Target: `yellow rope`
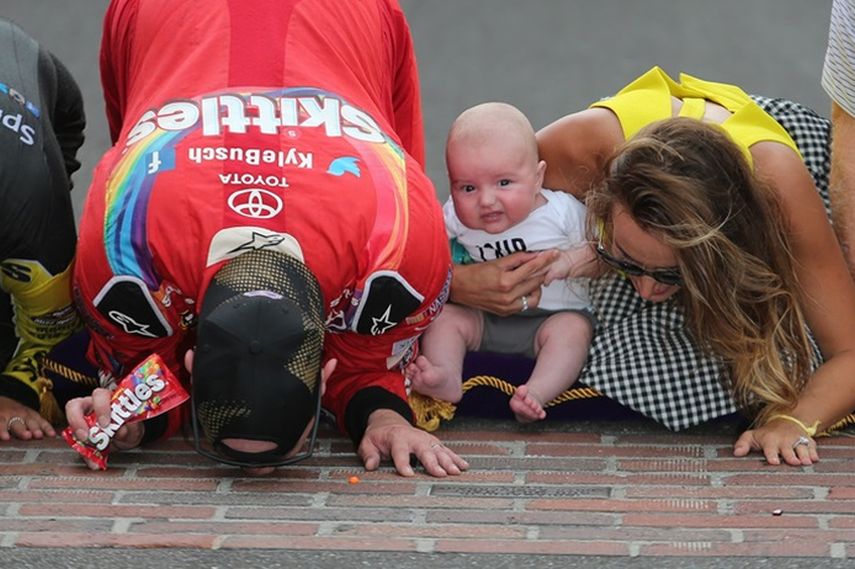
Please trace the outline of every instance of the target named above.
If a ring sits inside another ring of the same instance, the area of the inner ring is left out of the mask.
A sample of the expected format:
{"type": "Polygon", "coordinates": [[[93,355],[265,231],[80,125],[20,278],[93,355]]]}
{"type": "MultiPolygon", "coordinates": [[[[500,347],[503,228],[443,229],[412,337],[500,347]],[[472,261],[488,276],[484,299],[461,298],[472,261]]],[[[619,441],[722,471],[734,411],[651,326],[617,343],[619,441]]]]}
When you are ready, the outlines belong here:
{"type": "MultiPolygon", "coordinates": [[[[462,387],[464,393],[475,387],[487,386],[492,387],[512,397],[517,387],[503,379],[494,376],[482,375],[471,377],[464,382],[462,387]]],[[[603,396],[600,392],[592,388],[573,388],[566,390],[547,403],[545,407],[551,407],[572,400],[594,398],[603,396]]]]}
{"type": "Polygon", "coordinates": [[[462,388],[464,393],[475,387],[486,386],[492,387],[504,393],[509,396],[512,396],[515,391],[515,386],[504,380],[493,376],[480,375],[478,376],[474,376],[464,381],[462,388]]]}
{"type": "MultiPolygon", "coordinates": [[[[450,403],[434,399],[412,391],[409,396],[409,402],[414,414],[417,426],[428,431],[434,431],[439,427],[441,420],[452,420],[457,407],[450,403]]],[[[462,386],[463,394],[476,387],[491,387],[511,397],[514,393],[517,386],[495,376],[479,375],[467,379],[462,386]]],[[[547,404],[546,407],[554,406],[572,400],[602,397],[601,393],[594,389],[587,388],[572,388],[564,391],[547,404]]]]}
{"type": "Polygon", "coordinates": [[[815,435],[818,437],[823,437],[835,435],[853,436],[847,433],[842,433],[836,432],[850,425],[855,425],[855,414],[849,414],[822,432],[815,435]]]}
{"type": "MultiPolygon", "coordinates": [[[[42,370],[50,371],[60,375],[74,382],[94,389],[99,386],[99,382],[97,378],[86,375],[48,358],[44,357],[41,362],[42,370]]],[[[40,375],[44,376],[44,372],[40,375]]]]}
{"type": "Polygon", "coordinates": [[[81,385],[93,389],[99,386],[99,380],[74,370],[69,367],[52,360],[47,357],[42,357],[40,363],[40,370],[39,377],[36,381],[36,388],[39,395],[40,409],[40,414],[54,426],[61,426],[65,424],[64,412],[53,393],[53,381],[47,377],[46,371],[52,372],[81,385]]]}

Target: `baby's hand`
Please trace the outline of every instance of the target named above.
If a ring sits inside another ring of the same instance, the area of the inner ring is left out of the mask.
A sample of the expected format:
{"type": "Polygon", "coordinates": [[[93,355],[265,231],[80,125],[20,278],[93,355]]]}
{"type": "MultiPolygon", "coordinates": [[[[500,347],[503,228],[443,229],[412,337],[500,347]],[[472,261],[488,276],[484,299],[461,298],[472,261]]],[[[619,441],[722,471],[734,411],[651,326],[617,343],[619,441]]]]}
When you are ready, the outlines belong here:
{"type": "Polygon", "coordinates": [[[560,250],[557,259],[552,263],[547,271],[544,284],[548,284],[557,279],[592,277],[600,276],[604,269],[597,261],[597,256],[594,247],[587,242],[575,248],[564,250],[560,250]]]}
{"type": "Polygon", "coordinates": [[[570,251],[566,251],[560,250],[556,260],[549,265],[544,277],[544,286],[547,286],[556,280],[568,278],[569,275],[572,268],[572,260],[570,257],[570,251]]]}

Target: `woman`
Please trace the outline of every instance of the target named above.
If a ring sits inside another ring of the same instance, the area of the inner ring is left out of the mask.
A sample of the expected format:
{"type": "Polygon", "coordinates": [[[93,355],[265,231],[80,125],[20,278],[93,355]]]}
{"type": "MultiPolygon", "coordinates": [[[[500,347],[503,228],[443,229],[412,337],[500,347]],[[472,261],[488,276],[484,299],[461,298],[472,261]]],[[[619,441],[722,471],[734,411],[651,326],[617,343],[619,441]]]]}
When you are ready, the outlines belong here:
{"type": "MultiPolygon", "coordinates": [[[[826,428],[855,408],[855,291],[816,189],[823,172],[809,172],[790,133],[738,88],[683,76],[679,84],[655,67],[611,98],[552,123],[537,133],[542,158],[547,162],[545,187],[567,191],[588,202],[595,248],[602,260],[628,274],[628,279],[611,279],[596,298],[604,328],[594,343],[589,364],[580,380],[676,429],[733,411],[735,402],[755,415],[754,427],[738,438],[733,451],[738,457],[760,449],[770,463],[810,464],[818,458],[813,438],[816,423],[826,428]],[[812,372],[812,342],[802,329],[809,324],[825,362],[812,372]]],[[[537,262],[518,258],[490,267],[511,285],[490,287],[505,292],[493,310],[520,310],[519,296],[535,293],[527,302],[536,302],[537,262]]],[[[477,274],[469,267],[455,273],[451,299],[463,303],[493,275],[477,274]]],[[[763,99],[764,105],[794,119],[790,126],[813,120],[818,130],[801,139],[822,138],[822,121],[800,106],[763,99]]],[[[817,158],[804,152],[805,160],[817,158]]]]}

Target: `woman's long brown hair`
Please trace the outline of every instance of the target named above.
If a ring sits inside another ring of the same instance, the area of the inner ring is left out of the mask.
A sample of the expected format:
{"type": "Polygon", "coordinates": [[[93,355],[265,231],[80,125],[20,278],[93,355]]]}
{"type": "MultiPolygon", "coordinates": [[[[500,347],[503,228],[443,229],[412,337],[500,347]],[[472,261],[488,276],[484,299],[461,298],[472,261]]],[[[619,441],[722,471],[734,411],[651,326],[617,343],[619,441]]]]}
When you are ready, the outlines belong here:
{"type": "Polygon", "coordinates": [[[599,223],[610,229],[614,204],[622,204],[641,228],[673,248],[684,281],[677,299],[684,307],[690,333],[701,348],[722,359],[731,368],[728,381],[737,404],[755,413],[759,425],[772,414],[791,410],[812,369],[814,351],[799,300],[801,295],[783,211],[773,191],[756,179],[742,151],[719,126],[687,118],[672,118],[649,125],[619,149],[610,161],[604,182],[591,189],[587,198],[590,231],[599,223]]]}

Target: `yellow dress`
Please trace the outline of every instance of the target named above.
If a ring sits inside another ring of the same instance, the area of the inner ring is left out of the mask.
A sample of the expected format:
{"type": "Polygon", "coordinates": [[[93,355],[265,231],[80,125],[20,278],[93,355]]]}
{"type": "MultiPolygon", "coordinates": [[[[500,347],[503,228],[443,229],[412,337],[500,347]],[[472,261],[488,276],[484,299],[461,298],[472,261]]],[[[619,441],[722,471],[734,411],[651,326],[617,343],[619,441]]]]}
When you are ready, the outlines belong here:
{"type": "Polygon", "coordinates": [[[702,120],[705,110],[705,101],[717,103],[733,114],[719,125],[742,150],[749,163],[753,164],[749,149],[753,144],[763,141],[775,141],[786,145],[798,153],[796,145],[785,129],[751,99],[749,95],[737,86],[707,81],[685,74],[680,74],[678,83],[657,66],[640,76],[612,97],[593,103],[591,107],[607,108],[614,112],[620,122],[624,136],[628,140],[642,128],[652,123],[672,116],[672,96],[684,100],[678,115],[702,120]]]}

